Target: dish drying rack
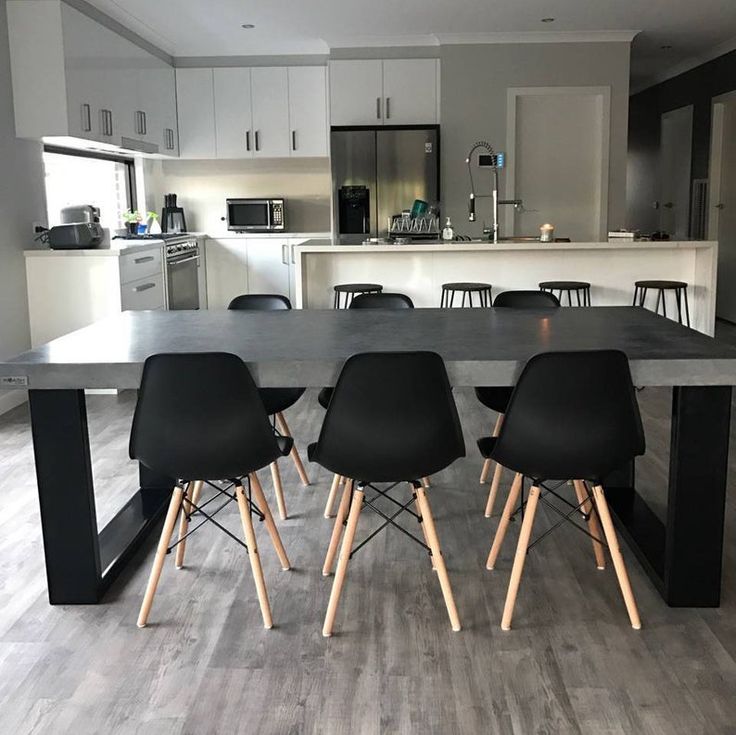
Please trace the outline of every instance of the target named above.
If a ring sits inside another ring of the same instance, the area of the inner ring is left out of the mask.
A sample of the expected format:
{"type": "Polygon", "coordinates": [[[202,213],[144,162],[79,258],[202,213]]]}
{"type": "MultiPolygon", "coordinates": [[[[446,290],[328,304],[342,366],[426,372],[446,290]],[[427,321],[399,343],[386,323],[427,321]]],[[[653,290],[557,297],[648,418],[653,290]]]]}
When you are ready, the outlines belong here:
{"type": "Polygon", "coordinates": [[[401,216],[394,217],[392,221],[389,233],[391,236],[408,237],[428,237],[439,236],[440,230],[439,216],[435,215],[427,215],[414,218],[401,216]]]}

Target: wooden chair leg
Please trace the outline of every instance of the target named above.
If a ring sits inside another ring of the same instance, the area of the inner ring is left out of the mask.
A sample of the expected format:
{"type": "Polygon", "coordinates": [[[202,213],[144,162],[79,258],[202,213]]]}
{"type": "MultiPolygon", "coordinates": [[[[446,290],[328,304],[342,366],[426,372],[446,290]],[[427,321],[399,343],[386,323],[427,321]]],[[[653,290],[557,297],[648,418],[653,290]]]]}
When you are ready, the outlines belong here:
{"type": "MultiPolygon", "coordinates": [[[[304,486],[308,486],[310,482],[306,472],[302,461],[295,443],[294,442],[290,455],[295,465],[301,481],[304,486]]],[[[276,420],[279,426],[279,429],[284,436],[292,437],[290,430],[283,413],[280,412],[276,414],[276,420]]]]}
{"type": "Polygon", "coordinates": [[[521,491],[522,475],[517,473],[512,484],[501,518],[498,528],[494,537],[486,564],[487,570],[493,570],[495,566],[505,535],[521,491]]]}
{"type": "Polygon", "coordinates": [[[348,515],[351,500],[352,488],[352,481],[348,480],[344,486],[342,495],[330,540],[322,571],[323,576],[327,576],[331,574],[340,539],[342,535],[344,522],[348,515]]]}
{"type": "Polygon", "coordinates": [[[287,520],[287,514],[283,491],[282,483],[279,469],[277,461],[274,461],[270,466],[275,495],[280,518],[283,520],[287,520]]]}
{"type": "Polygon", "coordinates": [[[184,512],[181,514],[179,528],[179,542],[176,547],[175,560],[175,565],[177,569],[183,568],[186,543],[186,539],[182,540],[186,535],[189,529],[189,518],[193,512],[193,508],[190,504],[190,500],[195,505],[197,504],[203,483],[202,481],[196,481],[189,484],[187,488],[187,492],[183,497],[183,508],[184,512]]]}
{"type": "Polygon", "coordinates": [[[536,485],[531,487],[518,543],[508,590],[503,613],[501,628],[505,631],[510,630],[515,603],[520,583],[537,506],[539,500],[540,490],[536,485]]]}
{"type": "MultiPolygon", "coordinates": [[[[358,489],[353,494],[349,515],[348,522],[343,539],[337,567],[322,631],[324,637],[331,637],[338,605],[345,578],[359,518],[363,506],[364,492],[358,489]]],[[[352,486],[352,481],[348,481],[347,485],[352,486]]]]}
{"type": "Polygon", "coordinates": [[[598,485],[593,487],[594,500],[601,520],[619,584],[632,627],[637,630],[641,629],[641,623],[638,610],[623,557],[621,553],[616,534],[602,487],[598,485]]]}
{"type": "Polygon", "coordinates": [[[416,488],[417,499],[423,521],[421,525],[426,526],[424,530],[431,550],[451,625],[453,631],[461,631],[461,626],[445,563],[441,553],[441,549],[429,503],[424,487],[416,488]]]}
{"type": "Polygon", "coordinates": [[[588,490],[582,480],[573,480],[578,503],[582,503],[582,510],[588,517],[587,523],[589,533],[593,536],[601,541],[592,540],[597,569],[601,570],[605,569],[605,557],[602,532],[599,522],[597,513],[594,506],[589,499],[588,490]]]}
{"type": "MultiPolygon", "coordinates": [[[[413,495],[415,503],[415,508],[420,517],[419,523],[424,537],[425,543],[430,546],[426,530],[426,526],[423,520],[421,510],[420,508],[416,491],[413,485],[411,485],[411,491],[413,495]]],[[[433,554],[430,554],[430,560],[433,571],[437,571],[436,562],[433,554]]]]}
{"type": "Polygon", "coordinates": [[[255,496],[256,503],[260,509],[264,516],[264,523],[278,557],[282,566],[282,570],[286,571],[290,569],[290,562],[287,555],[264,493],[257,474],[254,471],[250,476],[252,490],[255,496]]]}
{"type": "Polygon", "coordinates": [[[146,625],[164,563],[167,551],[173,532],[178,514],[181,508],[184,491],[181,487],[177,486],[173,490],[162,532],[158,544],[156,553],[137,621],[137,625],[140,629],[146,625]]]}
{"type": "Polygon", "coordinates": [[[430,478],[428,477],[423,477],[421,481],[422,481],[422,484],[425,489],[430,488],[430,478]]]}
{"type": "MultiPolygon", "coordinates": [[[[493,460],[487,459],[484,462],[480,478],[480,484],[485,484],[487,481],[491,466],[493,460]]],[[[494,439],[499,434],[503,421],[504,415],[499,413],[491,435],[494,439]]]]}
{"type": "Polygon", "coordinates": [[[493,478],[490,489],[484,514],[485,518],[490,518],[492,515],[500,484],[503,468],[499,463],[496,463],[493,478]]]}
{"type": "Polygon", "coordinates": [[[266,588],[249,507],[242,485],[236,485],[235,492],[248,551],[248,555],[259,601],[264,625],[267,630],[273,627],[271,611],[266,588]]]}
{"type": "Polygon", "coordinates": [[[327,501],[325,506],[324,515],[325,518],[331,518],[334,504],[341,479],[341,475],[335,474],[333,478],[327,501]]]}

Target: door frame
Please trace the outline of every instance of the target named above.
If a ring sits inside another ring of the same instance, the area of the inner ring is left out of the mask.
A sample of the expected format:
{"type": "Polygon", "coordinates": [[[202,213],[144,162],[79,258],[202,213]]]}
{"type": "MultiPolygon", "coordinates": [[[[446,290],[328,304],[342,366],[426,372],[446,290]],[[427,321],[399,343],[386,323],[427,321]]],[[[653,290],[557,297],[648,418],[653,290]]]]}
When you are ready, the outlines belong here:
{"type": "MultiPolygon", "coordinates": [[[[559,95],[573,95],[598,97],[601,107],[601,152],[600,193],[598,210],[596,214],[596,223],[600,241],[607,241],[608,223],[608,205],[610,166],[611,100],[611,86],[549,86],[545,87],[510,87],[507,91],[507,122],[506,145],[510,155],[505,180],[505,199],[516,199],[515,191],[516,165],[515,156],[516,144],[517,106],[518,98],[526,96],[559,95]]],[[[514,234],[516,221],[515,210],[508,212],[503,211],[502,217],[506,230],[511,224],[514,234]]]]}
{"type": "MultiPolygon", "coordinates": [[[[663,229],[662,216],[662,209],[665,203],[662,196],[664,181],[662,177],[662,146],[664,123],[666,119],[673,118],[683,114],[687,114],[690,128],[690,132],[687,181],[688,181],[687,208],[687,225],[684,237],[688,238],[692,229],[692,168],[694,121],[694,104],[688,104],[661,113],[659,123],[659,134],[660,138],[658,167],[659,171],[659,185],[657,196],[660,203],[658,229],[663,229]]],[[[672,232],[674,239],[678,239],[677,232],[672,232]]]]}
{"type": "Polygon", "coordinates": [[[723,154],[725,105],[732,102],[736,104],[736,90],[712,97],[711,140],[709,166],[708,221],[707,230],[708,240],[717,241],[720,221],[720,211],[716,205],[720,203],[722,180],[722,158],[723,154]]]}

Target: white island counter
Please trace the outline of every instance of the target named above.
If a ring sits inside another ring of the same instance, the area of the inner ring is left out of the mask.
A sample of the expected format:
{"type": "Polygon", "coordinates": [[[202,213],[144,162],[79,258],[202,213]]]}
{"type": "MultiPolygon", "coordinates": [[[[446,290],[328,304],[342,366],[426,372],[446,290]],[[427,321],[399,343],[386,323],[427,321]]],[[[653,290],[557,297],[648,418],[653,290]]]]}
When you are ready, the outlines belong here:
{"type": "MultiPolygon", "coordinates": [[[[486,241],[452,242],[425,242],[408,244],[336,245],[315,239],[294,248],[296,271],[296,306],[304,308],[328,308],[332,306],[333,286],[340,283],[371,282],[382,284],[385,290],[407,293],[418,307],[439,307],[442,283],[457,281],[476,281],[492,283],[494,295],[509,289],[536,289],[541,280],[578,280],[590,282],[592,305],[631,305],[635,281],[643,278],[687,281],[692,327],[712,336],[714,330],[717,259],[717,243],[712,241],[542,243],[538,242],[504,242],[495,245],[486,241]]],[[[674,300],[670,297],[667,315],[676,314],[674,300]]],[[[653,309],[655,296],[650,292],[649,299],[653,309]]]]}

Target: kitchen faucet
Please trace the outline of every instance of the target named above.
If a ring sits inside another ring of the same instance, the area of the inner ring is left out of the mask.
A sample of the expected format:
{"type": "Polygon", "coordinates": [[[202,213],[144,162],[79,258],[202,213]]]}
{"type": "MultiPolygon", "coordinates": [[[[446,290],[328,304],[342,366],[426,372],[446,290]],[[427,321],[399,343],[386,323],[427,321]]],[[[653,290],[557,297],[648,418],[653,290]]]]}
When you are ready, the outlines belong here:
{"type": "Polygon", "coordinates": [[[499,168],[503,168],[506,156],[502,153],[496,153],[491,145],[485,141],[478,141],[472,147],[466,158],[471,190],[469,198],[469,222],[476,222],[475,199],[480,198],[492,197],[493,203],[493,223],[492,230],[484,227],[483,234],[491,236],[494,243],[499,243],[499,205],[513,205],[517,211],[523,210],[523,201],[519,199],[499,200],[499,168]],[[488,167],[492,169],[493,175],[492,183],[493,187],[491,194],[476,194],[473,180],[471,159],[474,152],[479,149],[487,150],[487,155],[480,154],[478,158],[478,166],[483,167],[488,167]]]}

